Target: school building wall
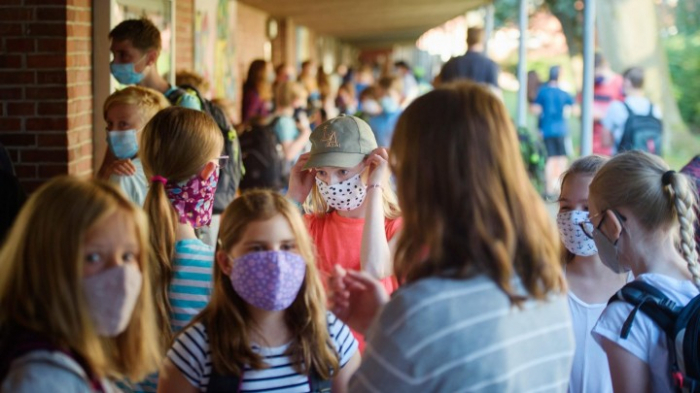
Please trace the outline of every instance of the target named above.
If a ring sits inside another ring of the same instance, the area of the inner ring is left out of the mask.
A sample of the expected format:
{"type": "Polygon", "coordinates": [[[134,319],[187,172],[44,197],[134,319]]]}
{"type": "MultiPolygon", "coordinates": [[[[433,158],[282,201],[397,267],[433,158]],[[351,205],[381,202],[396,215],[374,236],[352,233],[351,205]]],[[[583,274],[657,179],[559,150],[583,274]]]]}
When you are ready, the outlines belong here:
{"type": "MultiPolygon", "coordinates": [[[[103,33],[105,26],[93,26],[94,13],[101,10],[107,0],[1,0],[0,5],[0,141],[8,151],[22,185],[29,193],[54,176],[65,174],[90,177],[99,163],[104,145],[104,124],[101,120],[101,104],[93,103],[95,72],[104,78],[109,69],[93,70],[93,30],[103,33]]],[[[229,59],[239,87],[234,97],[229,97],[240,104],[240,90],[250,62],[257,58],[265,58],[277,64],[283,61],[296,66],[305,59],[298,59],[297,25],[289,18],[278,18],[278,36],[269,43],[266,28],[270,16],[262,11],[241,3],[236,3],[236,25],[228,38],[236,42],[235,59],[229,59]]],[[[175,0],[175,69],[194,69],[194,26],[195,0],[175,0]]],[[[319,35],[309,30],[304,43],[309,58],[319,61],[319,35]]],[[[349,48],[338,41],[336,53],[349,52],[349,48]]],[[[104,45],[101,37],[98,43],[104,45]]]]}

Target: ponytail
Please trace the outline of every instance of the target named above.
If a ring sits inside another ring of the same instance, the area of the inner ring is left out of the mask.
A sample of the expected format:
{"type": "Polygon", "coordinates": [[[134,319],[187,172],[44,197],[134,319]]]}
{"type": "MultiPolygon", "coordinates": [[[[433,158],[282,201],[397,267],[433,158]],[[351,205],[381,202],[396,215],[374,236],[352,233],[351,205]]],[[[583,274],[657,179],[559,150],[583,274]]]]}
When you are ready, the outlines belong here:
{"type": "Polygon", "coordinates": [[[696,202],[695,197],[689,186],[688,180],[684,176],[680,176],[674,171],[667,171],[662,177],[662,184],[667,190],[669,196],[673,202],[680,226],[680,250],[683,256],[686,261],[696,287],[700,288],[700,267],[694,234],[694,224],[696,219],[695,208],[696,202]]]}
{"type": "Polygon", "coordinates": [[[168,348],[172,337],[172,332],[170,322],[171,309],[168,294],[173,273],[172,261],[175,248],[178,217],[167,196],[164,182],[153,179],[144,204],[144,209],[148,216],[149,222],[149,234],[151,250],[153,261],[150,265],[152,272],[151,276],[155,278],[152,287],[156,306],[157,322],[160,330],[163,348],[168,348]]]}

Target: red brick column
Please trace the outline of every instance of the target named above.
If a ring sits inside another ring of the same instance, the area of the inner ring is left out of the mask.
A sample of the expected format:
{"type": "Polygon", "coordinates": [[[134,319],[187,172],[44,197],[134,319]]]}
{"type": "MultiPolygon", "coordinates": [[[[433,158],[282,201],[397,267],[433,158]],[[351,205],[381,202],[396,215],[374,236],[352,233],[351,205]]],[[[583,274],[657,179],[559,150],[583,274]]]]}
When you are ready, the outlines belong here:
{"type": "Polygon", "coordinates": [[[193,44],[194,40],[193,23],[194,25],[194,0],[176,0],[175,28],[176,56],[176,63],[173,68],[177,71],[183,69],[190,70],[194,70],[193,56],[194,52],[193,44]]]}
{"type": "Polygon", "coordinates": [[[3,0],[0,6],[0,114],[0,142],[8,148],[20,179],[27,190],[31,191],[53,176],[67,173],[84,176],[91,175],[92,136],[91,101],[92,92],[91,45],[91,0],[3,0]]]}

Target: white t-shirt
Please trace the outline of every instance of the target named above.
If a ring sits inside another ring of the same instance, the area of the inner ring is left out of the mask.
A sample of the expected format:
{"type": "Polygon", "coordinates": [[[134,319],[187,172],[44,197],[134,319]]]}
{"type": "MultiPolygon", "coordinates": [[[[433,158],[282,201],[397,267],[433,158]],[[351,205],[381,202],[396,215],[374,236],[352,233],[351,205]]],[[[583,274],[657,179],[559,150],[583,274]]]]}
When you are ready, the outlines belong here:
{"type": "MultiPolygon", "coordinates": [[[[613,146],[613,155],[616,151],[616,147],[619,143],[623,135],[626,122],[629,116],[627,109],[623,103],[619,101],[613,101],[608,108],[604,118],[601,120],[601,124],[613,135],[615,142],[615,146],[613,146]]],[[[649,114],[651,102],[648,98],[639,96],[630,96],[625,99],[625,103],[629,106],[633,113],[640,115],[644,115],[649,114]]],[[[659,105],[654,105],[652,115],[658,119],[662,119],[662,115],[659,105]]]]}
{"type": "Polygon", "coordinates": [[[568,295],[568,303],[571,314],[576,345],[568,393],[586,393],[590,392],[603,393],[613,393],[612,385],[607,357],[600,344],[593,339],[591,331],[608,303],[590,304],[586,303],[570,291],[568,295]]]}
{"type": "Polygon", "coordinates": [[[139,158],[135,158],[131,160],[135,168],[135,172],[132,176],[111,175],[109,181],[118,186],[131,201],[135,204],[142,207],[144,203],[148,189],[148,184],[142,164],[139,158]]]}
{"type": "MultiPolygon", "coordinates": [[[[636,314],[635,319],[627,339],[620,338],[620,334],[622,327],[634,306],[625,302],[619,301],[611,304],[606,308],[592,331],[593,337],[600,343],[603,338],[609,339],[650,366],[652,391],[656,393],[675,392],[670,376],[666,334],[647,316],[641,311],[636,314]]],[[[660,274],[647,273],[640,275],[636,279],[654,286],[660,290],[671,300],[683,306],[700,293],[693,283],[688,280],[679,280],[660,274]]]]}
{"type": "MultiPolygon", "coordinates": [[[[297,373],[292,366],[292,360],[284,354],[290,344],[286,344],[280,347],[270,348],[253,345],[252,349],[263,356],[263,361],[271,367],[260,370],[253,370],[246,366],[244,370],[242,383],[239,391],[243,393],[250,392],[277,392],[300,393],[310,392],[308,377],[297,373]]],[[[207,334],[203,324],[197,323],[184,331],[177,338],[166,355],[180,371],[190,384],[195,387],[201,392],[206,392],[212,370],[211,353],[207,334]]],[[[340,357],[339,364],[342,369],[358,350],[358,344],[347,326],[340,321],[336,316],[328,311],[327,318],[329,334],[340,357]]]]}

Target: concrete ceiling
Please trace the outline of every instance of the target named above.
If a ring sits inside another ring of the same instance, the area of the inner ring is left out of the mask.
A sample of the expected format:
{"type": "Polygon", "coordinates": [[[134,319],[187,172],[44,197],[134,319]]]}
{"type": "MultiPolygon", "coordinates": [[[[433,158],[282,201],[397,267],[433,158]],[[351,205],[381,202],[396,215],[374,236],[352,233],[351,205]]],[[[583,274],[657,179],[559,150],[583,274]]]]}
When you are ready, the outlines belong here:
{"type": "Polygon", "coordinates": [[[262,10],[278,19],[289,17],[297,24],[303,25],[320,34],[332,36],[359,47],[374,47],[415,41],[422,33],[470,10],[491,2],[491,0],[238,0],[241,2],[262,10]]]}

